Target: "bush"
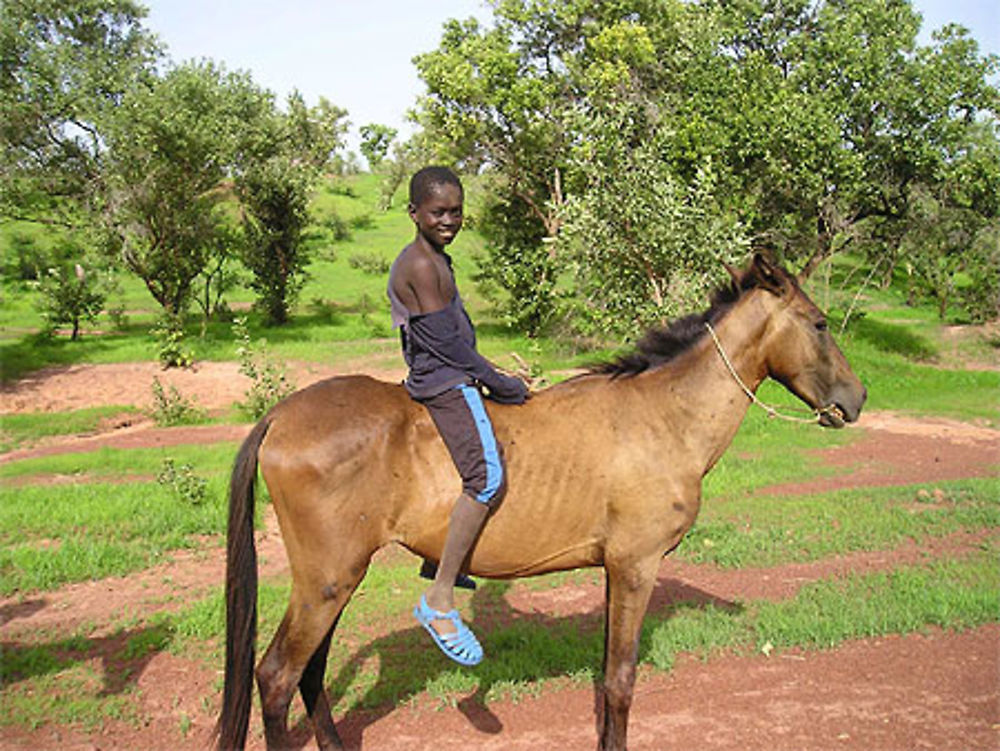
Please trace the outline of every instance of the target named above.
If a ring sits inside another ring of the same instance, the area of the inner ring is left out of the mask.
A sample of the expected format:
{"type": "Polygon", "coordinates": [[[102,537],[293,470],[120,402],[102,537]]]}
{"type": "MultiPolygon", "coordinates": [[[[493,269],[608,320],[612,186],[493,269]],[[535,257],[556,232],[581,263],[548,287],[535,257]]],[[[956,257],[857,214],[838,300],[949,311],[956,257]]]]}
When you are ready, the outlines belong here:
{"type": "Polygon", "coordinates": [[[158,378],[154,377],[152,384],[153,404],[151,415],[158,426],[166,427],[196,422],[204,417],[204,411],[196,407],[188,398],[183,396],[173,385],[169,385],[169,391],[165,390],[158,378]]]}
{"type": "Polygon", "coordinates": [[[251,385],[245,394],[246,400],[238,406],[252,419],[258,419],[282,399],[294,392],[295,386],[287,376],[284,367],[273,361],[266,350],[266,342],[262,341],[258,349],[252,344],[245,316],[234,319],[232,328],[237,340],[237,353],[240,363],[239,372],[251,379],[251,385]]]}
{"type": "Polygon", "coordinates": [[[156,323],[150,332],[157,341],[158,349],[158,359],[164,369],[172,367],[190,367],[193,362],[193,353],[183,347],[184,333],[180,317],[166,312],[156,323]]]}
{"type": "Polygon", "coordinates": [[[157,482],[171,490],[177,499],[191,505],[200,505],[207,499],[207,481],[195,474],[191,465],[187,464],[175,465],[173,458],[165,457],[162,462],[161,469],[157,476],[157,482]]]}
{"type": "Polygon", "coordinates": [[[19,231],[12,231],[8,238],[9,248],[0,257],[0,266],[5,277],[25,281],[36,281],[41,278],[43,269],[47,266],[46,252],[38,246],[36,239],[32,235],[19,231]]]}
{"type": "Polygon", "coordinates": [[[387,259],[372,251],[363,251],[352,254],[348,260],[348,262],[351,268],[360,270],[364,273],[375,276],[383,276],[389,273],[391,262],[387,259]]]}
{"type": "Polygon", "coordinates": [[[49,268],[38,284],[39,297],[37,304],[46,325],[46,329],[51,332],[59,325],[68,325],[72,327],[71,340],[78,339],[82,320],[94,323],[103,306],[110,288],[107,282],[94,273],[88,274],[78,262],[71,270],[68,265],[60,268],[49,268]]]}

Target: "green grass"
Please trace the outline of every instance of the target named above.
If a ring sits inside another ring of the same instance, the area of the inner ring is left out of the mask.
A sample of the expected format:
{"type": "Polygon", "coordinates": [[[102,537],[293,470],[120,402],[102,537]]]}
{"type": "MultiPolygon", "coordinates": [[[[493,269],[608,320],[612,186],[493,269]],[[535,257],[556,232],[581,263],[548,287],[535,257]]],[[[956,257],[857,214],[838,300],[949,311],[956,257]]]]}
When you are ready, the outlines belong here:
{"type": "Polygon", "coordinates": [[[686,560],[732,568],[756,567],[817,560],[836,554],[894,548],[909,540],[918,542],[931,537],[940,537],[962,530],[1000,528],[1000,497],[997,480],[989,477],[929,484],[848,490],[812,495],[742,498],[706,502],[693,528],[676,554],[686,560]],[[938,498],[927,492],[928,501],[920,494],[920,490],[940,491],[938,498]]]}
{"type": "MultiPolygon", "coordinates": [[[[722,652],[741,654],[799,649],[829,649],[848,640],[939,628],[961,630],[1000,620],[995,584],[1000,573],[995,547],[961,559],[940,561],[879,573],[849,576],[806,584],[794,597],[779,602],[747,601],[727,608],[684,601],[647,615],[640,646],[640,662],[652,669],[670,671],[680,654],[708,659],[722,652]]],[[[351,603],[336,633],[326,680],[338,715],[355,709],[397,705],[425,694],[446,705],[471,694],[481,703],[536,694],[553,685],[590,683],[601,674],[602,623],[598,614],[550,619],[525,616],[481,634],[489,659],[472,672],[451,666],[427,645],[424,633],[414,625],[378,637],[364,634],[363,594],[351,603]]],[[[36,726],[53,722],[94,727],[109,719],[142,722],[133,709],[134,677],[148,658],[163,650],[196,653],[199,640],[214,640],[216,648],[201,653],[214,664],[218,659],[222,616],[221,599],[213,596],[178,613],[158,616],[156,624],[121,631],[110,639],[78,636],[7,648],[2,670],[3,696],[0,725],[36,726]],[[102,659],[101,669],[90,665],[98,654],[102,659]]],[[[288,594],[286,585],[264,584],[261,589],[261,634],[266,640],[274,630],[288,594]]],[[[493,600],[500,604],[509,585],[490,582],[481,588],[470,608],[477,614],[493,600]]],[[[378,607],[384,611],[410,604],[411,591],[391,594],[378,607]]],[[[397,574],[390,574],[380,585],[392,585],[397,574]]]]}
{"type": "MultiPolygon", "coordinates": [[[[236,443],[133,450],[105,449],[0,464],[0,481],[17,479],[0,489],[0,595],[25,594],[150,567],[174,550],[197,545],[204,534],[222,544],[227,479],[236,443]],[[208,501],[192,505],[150,479],[167,458],[190,466],[208,481],[208,501]],[[33,477],[75,475],[76,484],[31,486],[33,477]]],[[[995,478],[786,497],[760,497],[761,488],[849,471],[825,466],[808,451],[857,440],[864,432],[827,430],[770,419],[752,407],[728,452],[705,480],[702,515],[677,554],[688,560],[728,567],[771,566],[866,550],[884,550],[960,531],[1000,529],[1000,496],[995,478]],[[925,500],[918,490],[941,490],[925,500]]],[[[327,683],[338,702],[335,712],[405,702],[426,692],[447,704],[470,692],[480,701],[531,694],[559,681],[590,682],[599,675],[603,624],[596,613],[562,619],[512,612],[504,596],[512,585],[485,581],[475,594],[460,593],[458,606],[478,619],[499,624],[483,636],[490,659],[474,672],[448,666],[407,616],[424,585],[409,562],[374,566],[342,617],[332,648],[327,683]]],[[[785,602],[744,602],[728,609],[686,601],[648,616],[640,656],[652,669],[669,669],[678,655],[834,646],[846,639],[931,628],[966,628],[998,620],[996,544],[980,554],[877,574],[816,582],[785,602]]],[[[352,235],[335,243],[321,231],[312,232],[310,276],[289,326],[264,329],[255,313],[248,316],[252,338],[265,338],[275,359],[334,364],[358,361],[399,368],[398,341],[389,329],[384,276],[351,265],[354,255],[389,262],[412,235],[412,226],[400,203],[386,214],[373,209],[377,178],[360,175],[343,190],[321,189],[313,207],[319,219],[335,211],[352,235]]],[[[124,624],[114,644],[82,635],[6,647],[0,673],[3,688],[0,724],[72,723],[92,727],[112,718],[141,722],[129,708],[135,701],[131,676],[152,655],[167,649],[220,664],[223,603],[219,590],[177,613],[156,616],[146,624],[124,624]],[[112,654],[102,673],[93,663],[112,654]]],[[[942,327],[931,307],[906,307],[898,288],[864,290],[861,311],[837,340],[870,393],[866,409],[888,409],[1000,425],[1000,372],[937,369],[942,327]]],[[[156,360],[156,343],[149,334],[156,308],[140,280],[125,276],[111,303],[128,310],[128,326],[117,332],[105,314],[80,342],[35,337],[40,320],[27,285],[7,279],[0,290],[0,356],[5,382],[48,365],[156,360]]],[[[552,374],[602,357],[550,338],[528,339],[497,324],[471,281],[483,239],[469,229],[452,247],[459,284],[478,329],[481,351],[502,365],[513,366],[511,351],[552,374]]],[[[51,415],[12,415],[3,417],[2,451],[52,435],[90,431],[104,417],[127,409],[106,408],[51,415]]],[[[185,343],[197,360],[236,360],[235,343],[229,324],[212,322],[200,337],[200,322],[191,318],[185,343]]],[[[260,587],[260,634],[265,642],[279,625],[290,589],[284,580],[265,582],[260,587]]],[[[600,582],[601,573],[590,570],[542,577],[516,585],[533,589],[600,582]]],[[[851,297],[842,291],[814,288],[813,297],[838,325],[851,297]]],[[[803,406],[775,383],[762,386],[759,397],[783,410],[803,406]]],[[[854,259],[838,257],[832,274],[836,284],[855,268],[854,259]]],[[[238,288],[229,302],[250,303],[252,292],[238,288]]]]}
{"type": "Polygon", "coordinates": [[[847,339],[844,343],[845,353],[854,370],[866,386],[869,394],[866,409],[895,410],[921,415],[940,415],[962,420],[978,420],[994,426],[1000,426],[1000,371],[943,369],[928,365],[913,363],[900,356],[875,347],[871,343],[855,339],[847,339]]]}
{"type": "Polygon", "coordinates": [[[0,418],[0,452],[7,452],[35,442],[44,437],[85,433],[97,430],[103,420],[123,414],[140,414],[135,407],[122,405],[88,408],[55,414],[45,413],[3,414],[0,418]]]}
{"type": "MultiPolygon", "coordinates": [[[[21,478],[28,482],[34,475],[75,475],[86,476],[99,481],[103,478],[136,475],[153,475],[161,468],[164,458],[169,457],[180,463],[190,464],[201,474],[208,476],[227,476],[238,449],[238,442],[218,442],[206,445],[198,444],[183,444],[171,446],[135,449],[119,449],[103,447],[87,452],[61,454],[25,459],[0,465],[0,479],[21,478]]],[[[14,499],[23,491],[28,492],[26,488],[8,489],[3,491],[7,498],[14,499]]]]}
{"type": "MultiPolygon", "coordinates": [[[[834,474],[842,470],[824,465],[822,461],[808,452],[812,450],[844,445],[862,438],[864,434],[860,431],[823,429],[816,424],[795,423],[768,417],[765,412],[755,406],[751,406],[732,443],[720,460],[703,481],[703,495],[708,498],[746,494],[761,488],[781,482],[801,481],[834,474]]],[[[759,392],[760,399],[777,406],[782,413],[796,415],[788,410],[802,406],[789,393],[775,383],[765,382],[759,392]]]]}
{"type": "Polygon", "coordinates": [[[221,535],[226,527],[225,478],[213,476],[208,481],[208,500],[200,504],[187,503],[156,482],[55,486],[26,486],[17,489],[17,503],[6,500],[0,506],[0,594],[5,596],[53,588],[69,582],[103,578],[149,567],[162,560],[169,551],[195,546],[195,535],[221,535]]]}
{"type": "Polygon", "coordinates": [[[945,560],[925,566],[905,567],[892,571],[808,584],[792,600],[757,604],[753,607],[755,640],[758,647],[768,643],[779,648],[832,648],[847,640],[891,634],[906,634],[933,626],[950,629],[967,629],[1000,619],[1000,607],[996,586],[1000,573],[996,548],[964,560],[945,560]]]}
{"type": "MultiPolygon", "coordinates": [[[[414,229],[400,198],[389,212],[376,210],[379,177],[360,175],[320,187],[312,211],[320,223],[334,211],[351,228],[349,237],[335,242],[319,225],[311,227],[309,277],[288,325],[263,329],[256,314],[250,314],[249,326],[253,339],[267,338],[269,349],[279,360],[305,360],[329,365],[371,356],[394,368],[400,365],[397,340],[390,330],[384,276],[352,267],[350,259],[358,255],[390,261],[411,238],[414,229]]],[[[939,414],[1000,424],[1000,372],[945,371],[926,364],[937,356],[940,323],[932,306],[908,307],[902,283],[888,288],[866,287],[845,335],[838,336],[851,363],[870,391],[868,408],[902,410],[920,414],[939,414]]],[[[109,303],[129,310],[129,323],[124,332],[115,332],[106,314],[96,324],[102,335],[87,334],[77,343],[64,338],[40,339],[32,334],[41,321],[31,302],[33,293],[23,283],[5,280],[0,301],[0,357],[5,382],[48,365],[156,360],[156,343],[149,334],[157,307],[139,280],[124,274],[118,295],[109,303]]],[[[596,359],[602,353],[579,351],[574,344],[546,338],[528,339],[496,323],[470,277],[477,271],[476,259],[484,247],[484,240],[470,227],[451,246],[458,282],[477,327],[483,353],[503,365],[512,366],[511,351],[548,372],[562,371],[596,359]]],[[[865,279],[866,271],[856,258],[837,256],[832,263],[829,286],[822,271],[811,280],[809,290],[818,304],[829,309],[835,327],[853,299],[852,287],[840,288],[849,274],[854,285],[865,279]]],[[[212,322],[202,337],[196,315],[188,323],[185,344],[197,360],[235,360],[235,343],[228,323],[212,322]]],[[[229,294],[230,302],[245,304],[253,300],[252,291],[242,287],[229,294]]],[[[761,397],[781,389],[766,386],[761,397]]],[[[470,212],[477,196],[470,192],[470,212]]]]}
{"type": "Polygon", "coordinates": [[[647,618],[642,659],[663,670],[669,670],[680,653],[705,657],[721,650],[756,651],[833,648],[848,640],[894,634],[904,634],[936,627],[960,631],[1000,620],[996,587],[1000,570],[994,549],[962,559],[936,562],[926,565],[904,567],[891,571],[813,582],[802,587],[796,596],[779,602],[751,601],[732,609],[681,604],[666,613],[647,618]]]}

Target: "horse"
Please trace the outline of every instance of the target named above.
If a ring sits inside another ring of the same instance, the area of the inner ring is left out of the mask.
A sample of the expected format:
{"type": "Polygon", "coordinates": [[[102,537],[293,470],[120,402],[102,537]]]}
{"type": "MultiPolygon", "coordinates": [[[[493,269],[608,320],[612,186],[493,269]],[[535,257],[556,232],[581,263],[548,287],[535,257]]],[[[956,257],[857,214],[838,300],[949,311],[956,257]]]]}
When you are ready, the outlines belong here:
{"type": "MultiPolygon", "coordinates": [[[[756,254],[744,270],[729,269],[732,281],[715,292],[709,309],[647,333],[634,351],[539,392],[521,406],[488,405],[507,462],[507,495],[491,513],[464,568],[478,577],[506,579],[601,565],[606,573],[604,668],[598,749],[624,751],[635,677],[640,629],[662,558],[679,544],[700,511],[702,479],[729,446],[762,380],[771,376],[816,412],[819,425],[838,428],[858,418],[867,393],[828,331],[824,315],[808,298],[794,277],[767,256],[756,254]]],[[[257,571],[253,532],[254,489],[258,468],[269,492],[289,560],[292,584],[287,611],[256,670],[267,748],[288,747],[287,714],[296,689],[300,692],[320,750],[342,749],[323,683],[329,645],[336,624],[377,550],[393,542],[432,562],[440,557],[459,478],[425,408],[410,398],[403,387],[364,376],[338,376],[315,384],[284,399],[256,424],[238,451],[231,477],[227,539],[225,680],[215,742],[219,749],[243,748],[248,729],[255,658],[257,571]]]]}

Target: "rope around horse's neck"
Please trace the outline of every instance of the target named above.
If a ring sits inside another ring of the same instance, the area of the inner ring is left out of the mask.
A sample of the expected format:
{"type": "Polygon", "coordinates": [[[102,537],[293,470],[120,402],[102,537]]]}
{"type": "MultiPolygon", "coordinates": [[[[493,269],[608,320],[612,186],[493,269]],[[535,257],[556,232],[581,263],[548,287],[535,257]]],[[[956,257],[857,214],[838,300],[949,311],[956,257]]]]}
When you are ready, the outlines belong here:
{"type": "Polygon", "coordinates": [[[712,338],[716,348],[731,375],[753,403],[762,408],[767,414],[769,418],[777,417],[792,422],[812,424],[816,422],[825,410],[814,410],[814,417],[810,419],[781,414],[776,408],[759,400],[756,395],[744,382],[738,374],[723,348],[721,343],[710,323],[706,321],[705,326],[712,338]]]}

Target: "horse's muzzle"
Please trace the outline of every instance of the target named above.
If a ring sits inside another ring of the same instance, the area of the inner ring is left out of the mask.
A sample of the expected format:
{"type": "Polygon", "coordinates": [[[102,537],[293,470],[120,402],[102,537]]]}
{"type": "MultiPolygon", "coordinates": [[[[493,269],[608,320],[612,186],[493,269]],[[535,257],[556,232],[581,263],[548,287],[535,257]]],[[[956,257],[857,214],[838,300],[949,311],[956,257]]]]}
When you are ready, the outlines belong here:
{"type": "Polygon", "coordinates": [[[860,415],[861,410],[867,396],[867,391],[859,382],[856,388],[833,388],[831,398],[827,406],[819,410],[819,424],[824,427],[843,428],[846,423],[856,422],[860,415]]]}

